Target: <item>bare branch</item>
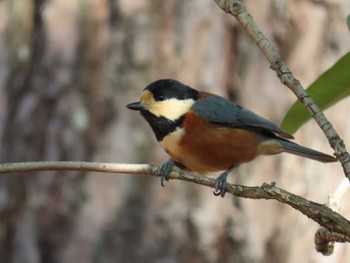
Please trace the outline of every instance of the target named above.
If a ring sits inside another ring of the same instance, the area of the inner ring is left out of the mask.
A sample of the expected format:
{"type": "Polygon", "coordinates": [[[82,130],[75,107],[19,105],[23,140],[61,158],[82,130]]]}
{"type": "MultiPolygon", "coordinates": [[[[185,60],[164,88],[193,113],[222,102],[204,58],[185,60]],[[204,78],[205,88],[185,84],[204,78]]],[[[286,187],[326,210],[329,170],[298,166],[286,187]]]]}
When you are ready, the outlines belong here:
{"type": "MultiPolygon", "coordinates": [[[[335,151],[336,156],[342,165],[347,181],[342,183],[334,195],[329,197],[328,205],[332,208],[338,210],[340,199],[349,187],[350,173],[350,156],[343,141],[323,113],[303,87],[300,82],[295,78],[282,59],[278,52],[269,41],[258,27],[250,14],[249,14],[240,0],[214,0],[218,6],[226,12],[232,14],[256,43],[270,63],[272,69],[276,72],[282,83],[288,87],[305,106],[311,115],[325,134],[331,146],[335,151]]],[[[333,232],[330,226],[326,227],[319,222],[322,227],[318,229],[315,235],[315,240],[316,250],[325,255],[329,255],[333,253],[334,247],[334,242],[345,242],[349,240],[340,235],[338,231],[333,232]]],[[[282,202],[284,200],[276,199],[282,202]]],[[[299,209],[298,210],[309,216],[299,209]]],[[[292,203],[290,205],[294,207],[292,203]]],[[[313,218],[313,220],[318,221],[313,218]]]]}
{"type": "MultiPolygon", "coordinates": [[[[288,192],[275,186],[275,184],[263,184],[262,186],[251,187],[239,185],[228,184],[227,188],[227,192],[235,196],[253,199],[273,199],[286,204],[294,208],[313,220],[325,228],[334,235],[336,234],[347,237],[343,239],[346,241],[350,239],[350,222],[342,216],[325,205],[319,204],[288,192]]],[[[27,163],[8,163],[0,165],[0,173],[20,173],[42,171],[54,171],[58,170],[77,171],[87,171],[96,172],[115,173],[142,174],[154,176],[158,176],[157,172],[160,166],[149,164],[124,164],[108,163],[86,162],[29,162],[27,163]]],[[[192,174],[184,171],[175,167],[170,175],[170,179],[175,179],[182,180],[210,187],[215,189],[215,179],[209,177],[192,174]]]]}
{"type": "Polygon", "coordinates": [[[350,187],[350,185],[349,181],[345,178],[344,178],[337,188],[333,193],[328,196],[328,201],[327,206],[331,208],[333,210],[337,212],[339,212],[340,208],[340,204],[342,199],[350,187]]]}
{"type": "Polygon", "coordinates": [[[335,150],[335,154],[342,165],[345,174],[348,179],[350,179],[350,156],[342,140],[331,124],[310,96],[305,90],[301,84],[300,81],[295,78],[286,65],[277,51],[256,24],[250,14],[249,14],[240,0],[214,0],[217,5],[227,13],[229,13],[233,15],[256,43],[270,63],[272,69],[276,72],[282,83],[288,87],[298,98],[305,106],[325,134],[331,146],[335,150]]]}
{"type": "Polygon", "coordinates": [[[155,175],[153,168],[152,170],[153,165],[127,164],[110,163],[90,162],[59,161],[45,161],[41,162],[30,162],[12,163],[8,163],[0,164],[0,173],[21,173],[43,171],[56,171],[60,170],[73,171],[105,172],[106,173],[123,173],[142,174],[146,174],[155,175]]]}
{"type": "MultiPolygon", "coordinates": [[[[316,250],[324,255],[331,255],[334,250],[334,242],[350,242],[349,238],[343,235],[332,232],[325,228],[321,227],[316,231],[314,239],[315,245],[316,250]]],[[[326,205],[334,211],[339,213],[340,208],[340,204],[341,200],[345,194],[349,189],[350,185],[348,179],[345,177],[334,192],[334,193],[329,195],[327,204],[326,205]]]]}

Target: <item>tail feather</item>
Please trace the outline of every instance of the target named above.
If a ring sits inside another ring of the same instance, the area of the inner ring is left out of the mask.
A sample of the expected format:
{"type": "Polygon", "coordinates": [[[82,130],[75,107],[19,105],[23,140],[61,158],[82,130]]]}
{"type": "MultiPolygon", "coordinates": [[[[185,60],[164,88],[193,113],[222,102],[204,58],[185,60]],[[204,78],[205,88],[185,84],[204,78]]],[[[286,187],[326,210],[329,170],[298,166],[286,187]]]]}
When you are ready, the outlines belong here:
{"type": "Polygon", "coordinates": [[[301,146],[297,144],[286,140],[280,139],[279,142],[282,145],[284,152],[300,156],[314,160],[326,163],[331,162],[335,162],[338,160],[334,157],[315,150],[305,147],[301,146]]]}

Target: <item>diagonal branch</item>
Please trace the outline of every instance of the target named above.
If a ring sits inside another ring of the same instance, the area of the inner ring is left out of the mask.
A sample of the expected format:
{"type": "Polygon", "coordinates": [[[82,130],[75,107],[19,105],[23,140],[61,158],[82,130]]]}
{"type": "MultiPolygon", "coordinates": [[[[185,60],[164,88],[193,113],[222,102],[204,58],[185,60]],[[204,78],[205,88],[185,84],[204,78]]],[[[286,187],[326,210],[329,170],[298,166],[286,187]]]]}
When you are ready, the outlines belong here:
{"type": "Polygon", "coordinates": [[[255,23],[252,16],[248,13],[241,0],[214,0],[217,5],[227,13],[229,13],[233,15],[256,43],[270,63],[272,69],[276,72],[282,83],[288,87],[298,98],[305,106],[325,134],[331,146],[335,150],[335,154],[342,165],[345,174],[348,179],[350,179],[350,156],[342,140],[331,124],[320,109],[315,103],[308,93],[304,89],[299,80],[295,78],[282,59],[278,52],[255,23]]]}
{"type": "MultiPolygon", "coordinates": [[[[227,192],[235,196],[240,197],[254,199],[273,199],[286,204],[296,209],[331,232],[341,235],[350,239],[350,222],[342,216],[325,205],[319,204],[308,200],[277,187],[273,184],[264,184],[258,188],[258,186],[252,187],[230,184],[227,185],[227,192]]],[[[0,164],[0,174],[7,173],[21,173],[43,171],[55,171],[59,170],[74,171],[88,171],[93,172],[116,173],[141,174],[154,176],[158,176],[157,173],[159,166],[151,164],[125,164],[109,163],[87,162],[28,162],[24,163],[10,163],[0,164]]],[[[210,187],[215,189],[215,179],[208,177],[192,174],[184,171],[175,167],[168,178],[172,179],[176,179],[190,182],[210,187]]]]}

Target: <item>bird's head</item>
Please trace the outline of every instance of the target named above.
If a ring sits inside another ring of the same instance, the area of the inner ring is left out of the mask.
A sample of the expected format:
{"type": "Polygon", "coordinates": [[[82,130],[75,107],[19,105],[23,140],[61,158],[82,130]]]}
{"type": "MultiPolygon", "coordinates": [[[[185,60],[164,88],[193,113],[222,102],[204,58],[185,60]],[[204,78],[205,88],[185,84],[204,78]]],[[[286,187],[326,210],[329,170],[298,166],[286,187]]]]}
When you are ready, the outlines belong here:
{"type": "Polygon", "coordinates": [[[179,81],[171,79],[162,79],[151,83],[142,91],[139,102],[135,102],[127,105],[128,109],[140,111],[143,113],[148,112],[157,117],[162,117],[167,119],[171,121],[175,121],[185,114],[192,106],[198,98],[199,94],[198,91],[187,86],[179,81]]]}

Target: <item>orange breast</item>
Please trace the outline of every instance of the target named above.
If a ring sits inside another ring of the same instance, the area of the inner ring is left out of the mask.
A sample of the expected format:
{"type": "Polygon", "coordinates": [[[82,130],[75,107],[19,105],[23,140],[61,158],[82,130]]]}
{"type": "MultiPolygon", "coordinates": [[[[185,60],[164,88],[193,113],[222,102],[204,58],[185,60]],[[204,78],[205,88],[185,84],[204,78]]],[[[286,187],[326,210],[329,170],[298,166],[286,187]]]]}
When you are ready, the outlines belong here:
{"type": "Polygon", "coordinates": [[[226,170],[232,166],[251,161],[256,157],[258,153],[256,133],[246,130],[213,125],[200,118],[194,113],[191,112],[186,114],[186,118],[184,124],[184,133],[177,143],[178,147],[165,149],[172,158],[186,166],[189,170],[194,171],[200,174],[204,174],[208,172],[226,170]]]}

